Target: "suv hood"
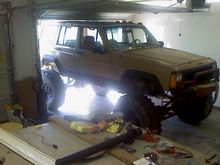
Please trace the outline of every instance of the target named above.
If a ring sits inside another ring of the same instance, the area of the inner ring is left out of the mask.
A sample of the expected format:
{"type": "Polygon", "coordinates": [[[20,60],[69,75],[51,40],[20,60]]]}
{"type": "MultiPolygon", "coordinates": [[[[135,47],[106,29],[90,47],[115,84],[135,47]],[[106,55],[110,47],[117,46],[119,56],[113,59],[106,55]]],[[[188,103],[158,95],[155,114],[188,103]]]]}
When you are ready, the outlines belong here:
{"type": "Polygon", "coordinates": [[[200,61],[209,58],[197,55],[191,53],[173,49],[167,48],[146,48],[144,49],[138,49],[125,51],[127,55],[135,56],[135,58],[139,58],[143,59],[150,60],[160,63],[169,67],[176,67],[180,65],[197,61],[200,61]]]}

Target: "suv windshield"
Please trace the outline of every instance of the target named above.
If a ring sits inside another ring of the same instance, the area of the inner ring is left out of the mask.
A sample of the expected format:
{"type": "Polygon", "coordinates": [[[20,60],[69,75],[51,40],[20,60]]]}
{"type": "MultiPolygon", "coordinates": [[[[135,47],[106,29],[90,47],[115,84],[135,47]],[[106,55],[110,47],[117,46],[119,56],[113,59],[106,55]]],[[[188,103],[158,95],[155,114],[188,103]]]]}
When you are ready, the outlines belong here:
{"type": "Polygon", "coordinates": [[[104,31],[111,46],[114,50],[124,50],[141,48],[145,48],[154,46],[158,47],[159,45],[158,41],[154,38],[152,34],[145,28],[137,26],[125,25],[127,26],[122,25],[124,26],[109,26],[104,28],[104,31]]]}

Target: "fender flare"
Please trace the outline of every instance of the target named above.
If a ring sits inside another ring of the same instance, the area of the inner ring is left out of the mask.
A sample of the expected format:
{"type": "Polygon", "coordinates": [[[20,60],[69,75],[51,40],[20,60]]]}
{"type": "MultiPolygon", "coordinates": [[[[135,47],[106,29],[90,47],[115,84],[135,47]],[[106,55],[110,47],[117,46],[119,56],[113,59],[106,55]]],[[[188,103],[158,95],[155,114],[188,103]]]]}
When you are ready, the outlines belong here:
{"type": "Polygon", "coordinates": [[[46,64],[52,64],[52,62],[54,66],[55,64],[56,70],[58,70],[60,73],[63,69],[60,63],[57,58],[51,55],[45,54],[47,55],[44,55],[42,59],[42,63],[43,65],[46,64]]]}
{"type": "Polygon", "coordinates": [[[132,78],[130,79],[136,78],[144,80],[146,83],[150,85],[151,89],[150,93],[153,95],[158,95],[163,94],[165,93],[163,88],[159,80],[156,75],[155,75],[151,73],[141,71],[133,70],[126,70],[124,74],[122,76],[120,81],[123,85],[123,81],[126,81],[127,78],[132,78]]]}

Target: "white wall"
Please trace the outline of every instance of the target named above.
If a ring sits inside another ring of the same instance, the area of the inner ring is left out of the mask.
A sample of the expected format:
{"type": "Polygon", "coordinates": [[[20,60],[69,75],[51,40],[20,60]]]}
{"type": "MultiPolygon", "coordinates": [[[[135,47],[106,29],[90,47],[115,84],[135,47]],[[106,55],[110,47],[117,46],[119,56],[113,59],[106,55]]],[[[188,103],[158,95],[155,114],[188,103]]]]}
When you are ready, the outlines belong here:
{"type": "MultiPolygon", "coordinates": [[[[191,52],[205,56],[211,57],[215,59],[220,67],[220,3],[215,3],[217,4],[212,4],[210,12],[207,11],[202,13],[171,13],[167,13],[151,14],[153,13],[145,14],[136,14],[128,19],[134,22],[141,22],[154,34],[157,39],[165,42],[165,46],[191,52]],[[181,36],[178,35],[181,34],[181,36]]],[[[215,105],[220,107],[220,96],[219,96],[215,105]]]]}
{"type": "Polygon", "coordinates": [[[13,13],[11,21],[12,41],[14,46],[12,52],[13,50],[13,58],[15,70],[15,80],[17,81],[31,76],[32,77],[36,75],[36,68],[35,68],[37,52],[36,47],[36,43],[35,28],[34,22],[31,11],[27,6],[28,5],[32,4],[33,2],[37,4],[44,3],[61,1],[63,0],[36,0],[32,1],[28,0],[2,0],[5,1],[10,1],[12,5],[13,11],[13,13]]]}
{"type": "Polygon", "coordinates": [[[15,77],[16,81],[23,79],[28,77],[35,76],[35,60],[36,54],[35,47],[34,28],[35,28],[32,22],[32,20],[31,11],[27,9],[20,9],[14,11],[11,21],[12,33],[13,51],[13,55],[15,71],[15,77]]]}

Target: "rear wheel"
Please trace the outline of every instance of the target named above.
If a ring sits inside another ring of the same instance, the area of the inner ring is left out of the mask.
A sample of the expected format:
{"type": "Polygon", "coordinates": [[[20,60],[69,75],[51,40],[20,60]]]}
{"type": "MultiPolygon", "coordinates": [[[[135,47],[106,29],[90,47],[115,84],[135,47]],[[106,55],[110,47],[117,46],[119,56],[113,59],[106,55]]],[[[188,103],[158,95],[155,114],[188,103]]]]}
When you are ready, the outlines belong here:
{"type": "Polygon", "coordinates": [[[209,116],[212,111],[213,105],[213,100],[212,95],[209,95],[205,96],[197,98],[193,98],[189,99],[190,98],[182,98],[182,101],[177,108],[178,108],[179,114],[178,112],[178,117],[183,121],[192,124],[196,124],[205,119],[209,116]]]}
{"type": "Polygon", "coordinates": [[[65,86],[62,79],[61,78],[59,74],[59,73],[52,69],[47,69],[49,70],[43,70],[42,72],[43,86],[46,96],[46,102],[47,108],[49,111],[56,112],[58,107],[59,107],[63,104],[65,96],[65,86]]]}

